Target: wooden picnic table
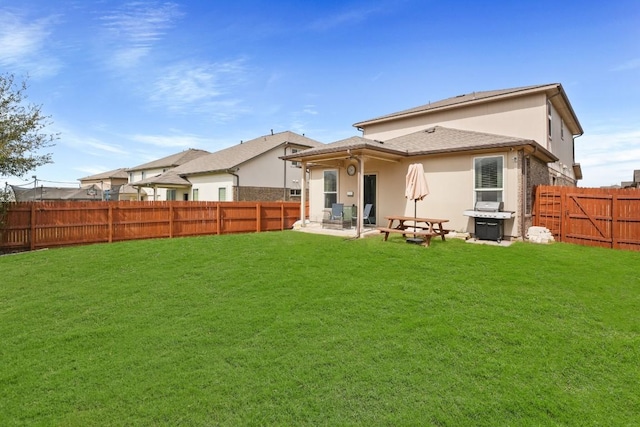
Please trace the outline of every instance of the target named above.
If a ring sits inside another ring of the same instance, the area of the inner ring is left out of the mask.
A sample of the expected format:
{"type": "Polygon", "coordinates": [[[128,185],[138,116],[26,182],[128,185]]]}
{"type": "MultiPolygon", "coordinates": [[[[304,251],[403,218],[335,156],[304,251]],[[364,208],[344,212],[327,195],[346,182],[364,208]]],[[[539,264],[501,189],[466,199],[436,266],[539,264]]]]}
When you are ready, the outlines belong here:
{"type": "Polygon", "coordinates": [[[444,229],[443,224],[449,221],[448,219],[427,218],[403,216],[386,216],[388,223],[388,227],[376,227],[380,232],[384,234],[384,240],[386,241],[390,233],[401,233],[404,238],[407,234],[422,237],[424,240],[423,245],[428,247],[432,236],[441,236],[442,240],[445,241],[445,236],[450,230],[444,229]]]}

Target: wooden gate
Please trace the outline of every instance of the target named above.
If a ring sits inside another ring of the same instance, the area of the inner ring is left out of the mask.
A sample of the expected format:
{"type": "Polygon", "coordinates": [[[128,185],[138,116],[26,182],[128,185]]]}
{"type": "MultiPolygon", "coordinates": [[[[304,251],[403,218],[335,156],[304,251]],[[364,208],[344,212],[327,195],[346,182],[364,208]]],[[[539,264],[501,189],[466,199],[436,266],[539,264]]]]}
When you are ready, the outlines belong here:
{"type": "Polygon", "coordinates": [[[553,234],[557,241],[593,246],[632,250],[640,250],[640,189],[611,189],[541,186],[537,186],[535,196],[533,218],[533,225],[547,227],[553,234]]]}

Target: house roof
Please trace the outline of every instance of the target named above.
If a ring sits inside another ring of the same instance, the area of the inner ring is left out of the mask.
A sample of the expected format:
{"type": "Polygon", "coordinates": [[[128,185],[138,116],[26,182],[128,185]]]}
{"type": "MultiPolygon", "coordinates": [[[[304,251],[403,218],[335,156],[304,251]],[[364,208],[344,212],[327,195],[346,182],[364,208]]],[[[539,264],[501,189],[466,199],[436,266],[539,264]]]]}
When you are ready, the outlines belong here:
{"type": "Polygon", "coordinates": [[[569,128],[574,135],[583,134],[582,128],[563,88],[560,83],[553,83],[551,84],[535,85],[506,89],[474,92],[453,97],[434,102],[367,120],[356,123],[353,126],[357,128],[363,128],[370,125],[412,116],[429,114],[440,111],[502,100],[515,97],[519,97],[539,93],[545,92],[556,108],[563,117],[569,128]],[[554,95],[561,95],[559,99],[554,95]]]}
{"type": "Polygon", "coordinates": [[[172,187],[183,187],[192,185],[190,182],[176,173],[175,168],[167,171],[161,174],[147,178],[143,180],[131,183],[132,186],[137,187],[153,186],[172,187]]]}
{"type": "Polygon", "coordinates": [[[127,169],[127,171],[132,171],[154,169],[173,167],[176,167],[183,164],[205,155],[210,154],[208,151],[197,149],[189,149],[184,151],[156,160],[127,169]]]}
{"type": "Polygon", "coordinates": [[[283,157],[282,159],[304,161],[325,160],[341,158],[346,158],[354,154],[377,153],[389,158],[396,158],[423,155],[429,155],[460,152],[474,152],[511,147],[529,147],[530,151],[547,162],[557,160],[556,156],[534,141],[514,137],[435,126],[430,128],[384,141],[377,141],[361,137],[352,137],[319,147],[306,150],[302,152],[283,157]]]}
{"type": "Polygon", "coordinates": [[[120,168],[118,169],[93,175],[85,177],[78,179],[81,181],[97,180],[118,178],[125,179],[129,178],[126,168],[120,168]]]}
{"type": "Polygon", "coordinates": [[[97,185],[91,185],[93,186],[83,188],[57,187],[47,187],[43,186],[34,188],[21,188],[16,186],[12,186],[13,191],[17,201],[29,201],[52,200],[100,200],[102,197],[102,191],[97,185]]]}
{"type": "Polygon", "coordinates": [[[194,174],[222,171],[233,169],[246,162],[258,156],[279,146],[290,144],[302,147],[314,147],[323,146],[324,144],[314,140],[290,131],[283,132],[262,136],[216,152],[198,158],[175,168],[174,172],[182,176],[194,174]]]}

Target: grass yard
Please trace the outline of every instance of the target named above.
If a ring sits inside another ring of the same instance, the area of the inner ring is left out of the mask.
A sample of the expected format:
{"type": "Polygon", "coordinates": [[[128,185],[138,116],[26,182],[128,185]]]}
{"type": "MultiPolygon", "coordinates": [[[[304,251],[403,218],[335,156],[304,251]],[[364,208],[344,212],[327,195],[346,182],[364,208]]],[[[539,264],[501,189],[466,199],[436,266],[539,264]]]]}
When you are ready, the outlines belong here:
{"type": "Polygon", "coordinates": [[[562,244],[540,245],[517,243],[508,248],[435,240],[429,249],[404,243],[397,235],[382,243],[380,236],[356,240],[286,231],[270,233],[140,241],[49,250],[0,257],[0,425],[114,426],[129,425],[349,425],[518,426],[545,425],[615,426],[640,425],[640,254],[562,244]]]}

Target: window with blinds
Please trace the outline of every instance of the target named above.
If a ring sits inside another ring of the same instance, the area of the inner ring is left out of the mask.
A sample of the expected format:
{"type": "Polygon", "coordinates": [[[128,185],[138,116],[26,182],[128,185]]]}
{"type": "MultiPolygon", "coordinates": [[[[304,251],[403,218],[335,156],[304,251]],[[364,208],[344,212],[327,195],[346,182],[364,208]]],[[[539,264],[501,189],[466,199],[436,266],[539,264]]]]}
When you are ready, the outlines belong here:
{"type": "Polygon", "coordinates": [[[337,203],[337,170],[325,170],[324,173],[324,208],[331,208],[333,203],[337,203]]]}
{"type": "Polygon", "coordinates": [[[495,156],[491,157],[474,158],[475,191],[476,201],[503,201],[503,168],[504,160],[503,156],[495,156]]]}

